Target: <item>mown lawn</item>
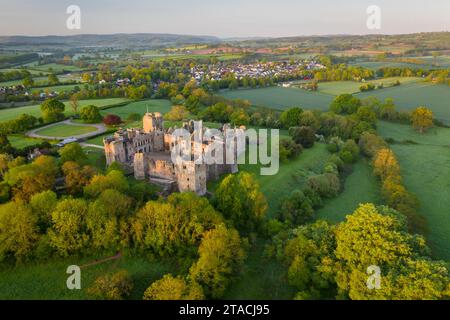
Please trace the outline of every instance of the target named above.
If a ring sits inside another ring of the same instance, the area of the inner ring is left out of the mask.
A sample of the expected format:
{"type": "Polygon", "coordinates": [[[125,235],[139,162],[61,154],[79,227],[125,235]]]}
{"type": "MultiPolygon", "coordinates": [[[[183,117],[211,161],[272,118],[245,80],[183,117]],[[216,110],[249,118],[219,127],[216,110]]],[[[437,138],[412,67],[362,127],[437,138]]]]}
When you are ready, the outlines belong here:
{"type": "Polygon", "coordinates": [[[421,204],[419,211],[427,220],[428,233],[426,237],[434,255],[441,259],[450,260],[450,181],[450,129],[444,128],[435,128],[422,135],[412,130],[410,126],[381,122],[378,128],[380,136],[394,138],[398,143],[392,143],[391,147],[399,159],[405,184],[408,189],[417,195],[421,204]]]}
{"type": "Polygon", "coordinates": [[[352,214],[359,204],[370,203],[380,204],[381,202],[379,191],[379,184],[375,177],[372,173],[372,169],[367,159],[362,159],[352,167],[352,171],[345,179],[343,190],[336,198],[326,200],[323,207],[316,212],[316,218],[326,220],[332,223],[337,223],[343,221],[347,215],[352,214]]]}
{"type": "Polygon", "coordinates": [[[97,131],[97,128],[92,126],[74,125],[58,124],[53,126],[36,131],[37,134],[49,137],[71,137],[97,131]]]}
{"type": "Polygon", "coordinates": [[[282,110],[297,106],[307,109],[327,110],[330,104],[333,99],[332,95],[316,92],[310,92],[306,90],[298,88],[266,87],[268,88],[248,89],[243,89],[228,91],[224,91],[219,94],[229,99],[240,99],[249,100],[254,105],[255,105],[278,109],[282,110]]]}
{"type": "Polygon", "coordinates": [[[176,269],[170,262],[155,261],[142,257],[130,257],[126,256],[122,257],[117,260],[109,261],[96,265],[86,267],[81,269],[81,290],[71,290],[67,289],[66,282],[69,276],[66,272],[68,266],[73,265],[82,266],[105,256],[94,256],[87,258],[77,258],[57,259],[47,262],[33,262],[15,267],[0,267],[0,299],[6,299],[10,300],[15,299],[26,299],[39,300],[43,299],[58,300],[67,300],[90,299],[87,289],[91,287],[96,278],[110,272],[116,272],[120,270],[127,270],[133,281],[134,287],[130,299],[141,300],[146,289],[153,281],[157,280],[167,273],[172,273],[176,274],[176,269]]]}

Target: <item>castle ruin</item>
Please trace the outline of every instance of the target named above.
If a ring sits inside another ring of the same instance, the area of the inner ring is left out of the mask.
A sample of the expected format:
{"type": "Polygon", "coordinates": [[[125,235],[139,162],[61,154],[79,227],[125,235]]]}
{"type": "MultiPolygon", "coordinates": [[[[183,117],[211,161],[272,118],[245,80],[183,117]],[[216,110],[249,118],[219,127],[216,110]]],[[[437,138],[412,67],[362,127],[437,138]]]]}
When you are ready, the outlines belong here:
{"type": "MultiPolygon", "coordinates": [[[[223,141],[219,141],[223,147],[220,157],[224,157],[215,163],[200,163],[193,157],[187,161],[177,162],[172,161],[172,151],[180,142],[179,137],[173,134],[177,128],[164,129],[163,116],[159,113],[147,113],[143,116],[143,128],[121,129],[112,136],[103,139],[107,165],[117,162],[133,170],[135,178],[141,180],[147,180],[161,186],[168,192],[178,191],[182,192],[191,191],[201,195],[207,194],[207,181],[214,180],[227,173],[234,173],[238,171],[237,160],[239,153],[236,147],[238,141],[233,141],[231,154],[227,147],[227,137],[236,138],[245,128],[232,128],[226,123],[220,130],[223,135],[223,141]],[[233,161],[229,162],[230,156],[233,161]]],[[[197,132],[193,129],[202,126],[202,121],[191,121],[183,123],[182,128],[189,132],[191,147],[204,152],[206,148],[217,140],[204,138],[205,128],[197,132]]]]}

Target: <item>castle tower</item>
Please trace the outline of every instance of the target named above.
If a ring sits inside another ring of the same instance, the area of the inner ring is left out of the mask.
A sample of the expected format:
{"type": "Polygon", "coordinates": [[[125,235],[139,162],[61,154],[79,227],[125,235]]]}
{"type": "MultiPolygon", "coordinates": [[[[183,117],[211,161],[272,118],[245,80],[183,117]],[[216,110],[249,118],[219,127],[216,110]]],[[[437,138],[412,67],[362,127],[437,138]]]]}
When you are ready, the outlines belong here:
{"type": "Polygon", "coordinates": [[[157,112],[153,113],[148,113],[148,112],[144,115],[143,120],[143,128],[145,133],[149,133],[155,131],[163,131],[163,118],[161,114],[162,113],[157,112]]]}

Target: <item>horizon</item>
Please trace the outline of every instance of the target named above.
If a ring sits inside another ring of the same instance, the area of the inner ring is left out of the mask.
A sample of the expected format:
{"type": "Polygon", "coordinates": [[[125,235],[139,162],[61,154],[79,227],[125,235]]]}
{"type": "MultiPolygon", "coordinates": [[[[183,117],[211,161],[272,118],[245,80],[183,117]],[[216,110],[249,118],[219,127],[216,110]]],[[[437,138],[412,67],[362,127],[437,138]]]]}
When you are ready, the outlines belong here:
{"type": "Polygon", "coordinates": [[[6,35],[0,33],[0,37],[29,37],[33,38],[46,37],[65,37],[88,36],[102,36],[125,35],[164,35],[175,36],[198,37],[209,37],[218,38],[219,40],[240,39],[272,39],[289,38],[306,37],[304,38],[313,37],[322,37],[355,36],[395,36],[419,34],[434,33],[448,33],[450,30],[435,31],[418,32],[402,33],[367,33],[363,34],[351,33],[307,34],[272,36],[251,36],[253,35],[245,36],[221,36],[210,34],[198,34],[176,33],[167,33],[159,32],[155,33],[151,32],[132,32],[96,33],[85,33],[63,34],[45,34],[39,35],[17,34],[6,35]]]}
{"type": "Polygon", "coordinates": [[[450,10],[450,2],[443,0],[422,1],[418,0],[400,0],[393,3],[386,0],[344,0],[337,6],[330,0],[319,0],[313,3],[290,0],[280,0],[275,4],[267,0],[248,0],[244,3],[234,0],[223,3],[216,1],[210,1],[206,4],[200,0],[193,0],[186,3],[180,0],[169,0],[163,3],[151,1],[137,0],[125,4],[117,0],[78,1],[66,0],[46,0],[36,3],[31,0],[19,0],[12,2],[1,0],[2,10],[0,14],[0,29],[3,36],[45,36],[50,35],[61,36],[85,34],[105,35],[110,34],[128,34],[145,33],[212,36],[222,38],[273,38],[303,36],[349,35],[361,35],[374,34],[393,35],[423,32],[448,32],[450,28],[448,17],[450,10]],[[69,15],[65,11],[69,5],[78,5],[81,10],[81,30],[70,30],[66,28],[66,21],[69,15]],[[380,30],[369,30],[366,25],[368,15],[366,11],[370,5],[380,6],[382,23],[380,30]]]}

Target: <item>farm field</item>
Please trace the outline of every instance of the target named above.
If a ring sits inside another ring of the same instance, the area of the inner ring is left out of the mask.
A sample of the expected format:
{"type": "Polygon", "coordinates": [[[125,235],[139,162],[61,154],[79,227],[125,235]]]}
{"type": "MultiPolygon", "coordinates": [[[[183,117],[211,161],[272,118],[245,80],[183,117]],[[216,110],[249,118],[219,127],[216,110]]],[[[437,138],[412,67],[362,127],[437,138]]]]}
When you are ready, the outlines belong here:
{"type": "Polygon", "coordinates": [[[53,126],[36,131],[36,135],[37,134],[49,137],[70,137],[88,133],[97,131],[97,128],[91,126],[75,125],[59,124],[53,126]]]}
{"type": "Polygon", "coordinates": [[[120,116],[125,121],[129,115],[133,113],[137,113],[143,116],[145,112],[149,111],[150,112],[159,112],[163,114],[168,112],[171,108],[172,104],[169,100],[163,100],[150,99],[136,102],[132,102],[125,106],[116,107],[112,108],[105,109],[101,111],[102,115],[113,114],[120,116]]]}
{"type": "Polygon", "coordinates": [[[155,55],[143,55],[143,57],[147,58],[154,61],[158,61],[171,60],[178,59],[176,60],[191,59],[197,60],[206,59],[217,58],[218,61],[226,61],[230,60],[239,59],[243,57],[243,55],[239,54],[212,54],[208,55],[206,54],[177,54],[167,55],[157,54],[155,55]]]}
{"type": "MultiPolygon", "coordinates": [[[[432,62],[428,63],[420,64],[404,62],[394,61],[389,62],[389,61],[385,62],[379,61],[365,61],[361,62],[356,62],[351,64],[374,70],[387,67],[392,68],[403,68],[420,69],[435,68],[439,68],[439,65],[438,67],[434,67],[432,66],[432,62]]],[[[442,68],[446,68],[443,65],[442,68]]]]}
{"type": "Polygon", "coordinates": [[[420,106],[425,106],[434,111],[434,117],[449,125],[450,123],[450,90],[449,86],[441,84],[437,85],[425,82],[421,82],[419,83],[411,83],[389,88],[356,94],[357,97],[362,98],[373,96],[381,100],[388,98],[393,98],[398,110],[412,110],[420,106]]]}
{"type": "MultiPolygon", "coordinates": [[[[10,120],[16,119],[20,115],[25,113],[37,117],[41,117],[40,104],[38,105],[34,105],[14,108],[0,109],[0,122],[10,120]]],[[[88,105],[95,105],[99,107],[105,107],[103,106],[113,105],[129,101],[124,98],[107,98],[105,99],[100,99],[80,100],[79,103],[80,107],[88,105]]],[[[66,109],[65,114],[68,115],[74,114],[72,110],[69,102],[64,102],[66,109]]]]}
{"type": "Polygon", "coordinates": [[[36,63],[32,64],[29,64],[27,67],[28,69],[37,71],[58,73],[69,72],[81,71],[84,70],[76,66],[69,65],[65,65],[53,63],[46,64],[42,65],[39,65],[36,63]]]}
{"type": "Polygon", "coordinates": [[[82,267],[82,290],[68,290],[66,286],[66,281],[68,276],[66,272],[67,267],[74,264],[82,266],[102,257],[92,257],[79,259],[73,258],[68,258],[63,260],[35,263],[13,267],[0,269],[0,278],[2,281],[0,288],[0,299],[29,299],[33,300],[38,299],[48,299],[52,300],[67,299],[73,300],[86,299],[90,299],[87,290],[93,283],[96,278],[108,272],[116,272],[123,269],[127,270],[134,281],[134,287],[130,298],[138,300],[142,299],[143,294],[148,286],[154,281],[160,278],[165,274],[169,272],[176,274],[176,269],[171,262],[153,261],[147,258],[133,257],[124,256],[116,260],[104,262],[103,264],[82,267]]]}
{"type": "MultiPolygon", "coordinates": [[[[23,79],[17,79],[19,80],[15,80],[0,82],[0,87],[5,87],[21,85],[23,83],[23,79]]],[[[35,86],[36,85],[46,85],[47,83],[48,77],[46,76],[41,76],[39,77],[35,77],[33,78],[35,86]]]]}
{"type": "Polygon", "coordinates": [[[219,94],[229,99],[240,99],[249,100],[254,105],[269,107],[281,110],[287,109],[291,107],[298,106],[306,109],[327,110],[330,104],[333,99],[332,95],[315,92],[310,92],[303,89],[296,88],[268,87],[267,88],[247,89],[229,91],[224,91],[219,94]]]}
{"type": "Polygon", "coordinates": [[[0,69],[0,73],[11,71],[18,71],[25,70],[29,71],[31,75],[36,76],[38,75],[43,76],[48,74],[48,72],[42,71],[32,70],[24,68],[23,69],[19,68],[8,68],[4,69],[0,69]]]}
{"type": "Polygon", "coordinates": [[[421,78],[413,77],[391,77],[389,78],[385,78],[363,82],[347,81],[339,81],[323,82],[319,83],[318,92],[327,94],[338,95],[348,93],[352,94],[360,92],[360,87],[364,84],[372,84],[376,86],[382,84],[386,87],[382,89],[377,89],[374,91],[380,90],[384,90],[391,86],[398,80],[401,84],[414,83],[422,80],[421,78]]]}
{"type": "Polygon", "coordinates": [[[410,126],[382,122],[377,130],[384,137],[393,138],[397,141],[411,140],[417,144],[405,143],[392,143],[391,147],[399,159],[405,184],[409,190],[416,194],[421,204],[419,211],[427,220],[428,231],[426,238],[435,256],[441,259],[450,260],[450,226],[448,222],[450,217],[450,182],[449,178],[450,174],[450,129],[444,128],[435,128],[422,135],[413,131],[410,126]]]}
{"type": "Polygon", "coordinates": [[[354,165],[351,174],[346,177],[343,191],[335,198],[325,201],[324,206],[316,212],[316,218],[326,220],[332,223],[337,223],[345,220],[346,215],[353,213],[356,208],[361,204],[366,203],[380,204],[379,186],[378,182],[372,173],[372,169],[367,159],[362,159],[354,165]]]}

